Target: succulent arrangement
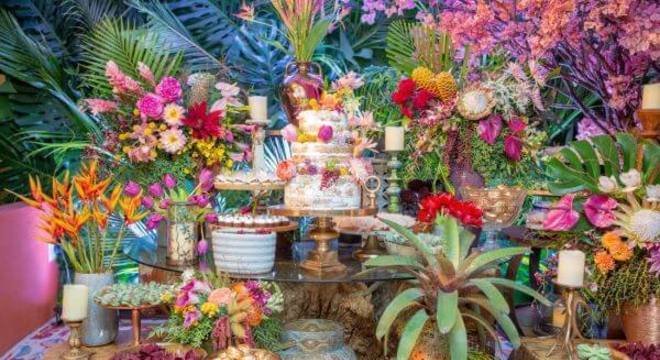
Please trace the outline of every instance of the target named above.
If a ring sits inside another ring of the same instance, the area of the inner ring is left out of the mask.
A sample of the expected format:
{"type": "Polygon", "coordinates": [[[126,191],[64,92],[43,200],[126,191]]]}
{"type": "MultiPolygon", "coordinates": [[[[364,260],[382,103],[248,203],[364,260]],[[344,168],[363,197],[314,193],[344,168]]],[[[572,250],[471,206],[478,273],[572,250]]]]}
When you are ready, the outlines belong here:
{"type": "Polygon", "coordinates": [[[377,338],[383,340],[387,352],[387,340],[395,320],[399,317],[413,310],[412,316],[407,319],[399,338],[396,360],[410,359],[419,338],[428,323],[432,324],[435,330],[448,345],[448,349],[452,360],[459,360],[468,358],[468,337],[464,319],[472,320],[485,329],[495,342],[500,343],[496,331],[484,317],[487,313],[493,317],[516,349],[520,344],[520,337],[508,314],[512,310],[497,286],[509,288],[522,292],[549,306],[550,302],[532,289],[507,279],[486,276],[483,271],[513,256],[527,253],[529,249],[522,247],[504,248],[483,253],[477,252],[469,254],[474,235],[459,225],[456,219],[448,216],[438,215],[435,222],[437,227],[441,228],[445,243],[442,251],[436,253],[412,231],[398,224],[385,219],[381,220],[407,239],[423,256],[423,262],[412,256],[383,255],[369,260],[364,264],[368,267],[392,268],[412,274],[416,279],[415,285],[396,296],[385,309],[377,325],[376,334],[377,338]]]}
{"type": "Polygon", "coordinates": [[[122,307],[137,307],[147,305],[157,305],[162,303],[164,298],[173,297],[174,293],[173,286],[151,282],[144,284],[132,284],[122,283],[114,284],[103,289],[96,294],[95,301],[101,305],[105,306],[122,307]]]}

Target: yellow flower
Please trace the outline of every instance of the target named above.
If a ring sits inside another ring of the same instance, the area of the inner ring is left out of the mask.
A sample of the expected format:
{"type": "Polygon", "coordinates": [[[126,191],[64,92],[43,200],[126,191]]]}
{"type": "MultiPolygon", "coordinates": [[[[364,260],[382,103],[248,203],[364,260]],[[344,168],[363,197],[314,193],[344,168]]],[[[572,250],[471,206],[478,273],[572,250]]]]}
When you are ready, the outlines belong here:
{"type": "Polygon", "coordinates": [[[341,176],[344,176],[348,175],[349,172],[347,168],[343,167],[339,169],[339,171],[341,176]]]}
{"type": "Polygon", "coordinates": [[[156,128],[156,124],[153,122],[149,122],[148,125],[148,127],[152,129],[156,128]]]}
{"type": "Polygon", "coordinates": [[[134,117],[135,115],[136,117],[140,115],[140,113],[139,109],[135,108],[134,107],[133,113],[134,117]]]}
{"type": "Polygon", "coordinates": [[[316,99],[312,99],[310,100],[309,100],[308,104],[310,108],[310,109],[315,110],[319,110],[320,108],[320,106],[317,100],[316,99]]]}
{"type": "Polygon", "coordinates": [[[230,159],[225,162],[225,167],[228,168],[232,168],[234,163],[233,160],[230,159]]]}
{"type": "Polygon", "coordinates": [[[166,304],[170,303],[173,298],[173,295],[169,292],[164,292],[161,296],[161,301],[166,304]]]}
{"type": "Polygon", "coordinates": [[[129,136],[129,134],[127,133],[121,133],[120,135],[119,133],[118,139],[121,140],[126,140],[129,136]]]}
{"type": "Polygon", "coordinates": [[[609,250],[616,245],[617,245],[623,242],[622,241],[620,237],[616,232],[610,231],[609,231],[602,236],[601,241],[602,245],[607,249],[609,250]]]}
{"type": "Polygon", "coordinates": [[[612,256],[605,251],[600,251],[595,254],[594,259],[597,268],[601,273],[606,274],[610,271],[614,269],[615,265],[614,258],[613,260],[612,256]]]}
{"type": "Polygon", "coordinates": [[[153,134],[153,129],[151,127],[144,129],[144,134],[147,136],[149,136],[153,134]]]}
{"type": "Polygon", "coordinates": [[[164,124],[160,124],[159,129],[159,130],[163,131],[167,129],[167,125],[164,124]]]}
{"type": "Polygon", "coordinates": [[[129,146],[124,146],[122,149],[123,152],[125,153],[129,153],[131,149],[131,147],[129,146]]]}
{"type": "Polygon", "coordinates": [[[632,256],[632,251],[625,243],[621,242],[620,242],[609,249],[612,256],[615,260],[620,261],[625,261],[629,260],[632,256]]]}
{"type": "Polygon", "coordinates": [[[217,304],[209,302],[207,302],[201,305],[201,312],[207,316],[212,318],[216,316],[219,312],[219,308],[217,304]]]}

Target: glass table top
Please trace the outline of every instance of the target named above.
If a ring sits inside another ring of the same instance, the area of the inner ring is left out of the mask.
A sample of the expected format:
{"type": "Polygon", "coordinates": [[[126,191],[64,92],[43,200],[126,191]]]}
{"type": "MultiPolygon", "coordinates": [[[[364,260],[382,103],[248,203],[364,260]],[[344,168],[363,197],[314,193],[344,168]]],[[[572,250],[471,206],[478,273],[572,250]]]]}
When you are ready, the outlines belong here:
{"type": "MultiPolygon", "coordinates": [[[[385,269],[372,269],[368,272],[362,273],[365,269],[361,263],[350,256],[356,247],[339,247],[340,262],[347,266],[347,270],[341,273],[315,274],[302,269],[300,261],[286,260],[276,261],[274,268],[271,272],[260,274],[228,274],[231,278],[286,282],[309,283],[336,283],[402,280],[412,279],[412,275],[385,269]]],[[[124,250],[125,255],[131,259],[143,265],[173,272],[182,272],[192,266],[181,266],[171,265],[166,262],[166,247],[150,248],[136,246],[126,246],[124,250]]]]}

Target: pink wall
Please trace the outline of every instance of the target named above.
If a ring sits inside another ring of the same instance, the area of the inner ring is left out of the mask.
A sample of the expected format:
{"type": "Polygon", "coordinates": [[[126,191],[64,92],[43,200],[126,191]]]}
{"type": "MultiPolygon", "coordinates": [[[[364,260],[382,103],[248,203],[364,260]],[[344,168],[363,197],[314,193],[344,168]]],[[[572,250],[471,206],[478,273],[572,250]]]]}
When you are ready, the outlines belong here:
{"type": "Polygon", "coordinates": [[[52,316],[56,298],[58,281],[58,274],[57,265],[54,259],[49,259],[50,246],[35,239],[38,232],[39,216],[36,210],[28,207],[21,203],[0,206],[0,356],[25,336],[43,324],[52,316]]]}

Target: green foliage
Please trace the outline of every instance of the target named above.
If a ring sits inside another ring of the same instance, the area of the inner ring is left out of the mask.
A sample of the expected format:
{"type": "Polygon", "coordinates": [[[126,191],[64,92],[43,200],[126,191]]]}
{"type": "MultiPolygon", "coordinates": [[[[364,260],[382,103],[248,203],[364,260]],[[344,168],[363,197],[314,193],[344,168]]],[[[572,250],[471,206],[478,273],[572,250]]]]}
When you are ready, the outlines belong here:
{"type": "Polygon", "coordinates": [[[408,359],[420,333],[428,320],[434,323],[438,333],[444,335],[449,344],[449,350],[452,360],[460,360],[468,358],[468,338],[463,318],[470,318],[485,328],[495,338],[495,332],[485,319],[479,313],[484,310],[494,318],[516,348],[520,343],[520,338],[508,314],[510,309],[497,286],[504,287],[522,292],[535,298],[545,305],[550,305],[549,301],[533,290],[527,287],[506,279],[479,276],[484,270],[517,255],[527,252],[528,248],[507,248],[468,255],[468,251],[474,239],[474,235],[458,226],[457,220],[450,217],[438,217],[435,225],[441,228],[445,239],[443,249],[436,254],[409,229],[386,219],[381,220],[408,240],[422,255],[425,260],[423,267],[416,259],[399,256],[380,256],[369,260],[364,264],[368,267],[383,267],[406,271],[416,276],[415,287],[409,288],[394,298],[385,310],[378,323],[376,334],[378,339],[384,339],[385,347],[390,329],[395,319],[409,312],[403,310],[416,310],[415,314],[407,319],[398,345],[397,358],[401,360],[408,359]],[[486,296],[479,296],[475,288],[486,296]],[[473,311],[475,307],[480,311],[473,311]]]}
{"type": "Polygon", "coordinates": [[[390,66],[405,74],[410,74],[414,68],[420,64],[414,59],[415,45],[411,33],[412,29],[416,26],[413,22],[402,20],[398,20],[391,23],[388,29],[386,40],[387,45],[386,49],[386,53],[390,66]]]}
{"type": "Polygon", "coordinates": [[[284,349],[284,344],[280,343],[280,338],[282,331],[282,322],[275,318],[267,317],[263,319],[261,324],[253,330],[253,337],[258,348],[266,349],[270,351],[278,351],[284,349]]]}
{"type": "Polygon", "coordinates": [[[182,315],[176,315],[170,317],[165,325],[154,330],[154,332],[149,336],[164,337],[165,341],[184,344],[199,348],[206,342],[213,330],[215,324],[214,320],[207,316],[202,316],[198,322],[193,326],[186,328],[183,326],[184,320],[182,315]]]}
{"type": "Polygon", "coordinates": [[[117,175],[118,180],[122,182],[132,180],[140,184],[151,184],[155,182],[161,182],[165,174],[171,174],[176,178],[178,183],[183,183],[191,177],[190,170],[195,167],[194,161],[187,153],[170,159],[162,156],[157,157],[153,162],[145,163],[124,164],[120,167],[120,171],[117,175]]]}
{"type": "Polygon", "coordinates": [[[400,77],[399,73],[390,67],[378,66],[369,66],[363,71],[362,76],[365,84],[356,90],[356,96],[360,98],[362,111],[369,111],[373,112],[375,121],[385,126],[391,125],[394,126],[400,125],[402,117],[398,108],[391,100],[391,93],[395,91],[400,77]]]}

